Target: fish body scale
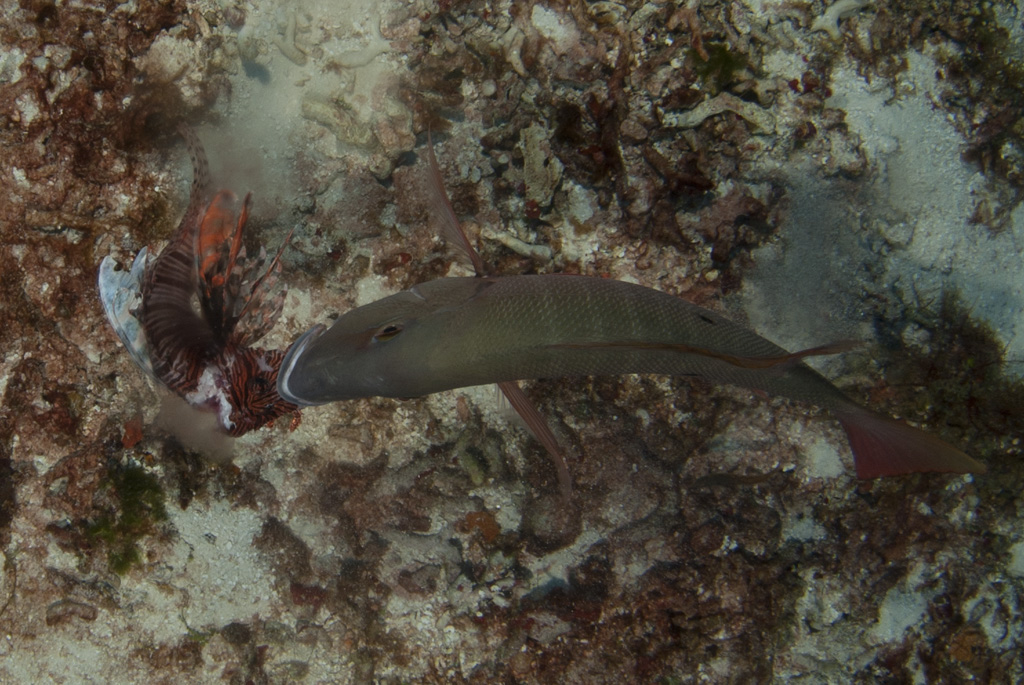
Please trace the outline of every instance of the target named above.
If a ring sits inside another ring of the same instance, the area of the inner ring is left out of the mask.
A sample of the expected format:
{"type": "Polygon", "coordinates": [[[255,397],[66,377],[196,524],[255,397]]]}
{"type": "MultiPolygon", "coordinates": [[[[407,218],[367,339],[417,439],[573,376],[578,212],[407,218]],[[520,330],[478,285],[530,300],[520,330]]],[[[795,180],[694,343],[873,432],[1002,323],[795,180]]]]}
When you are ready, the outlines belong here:
{"type": "Polygon", "coordinates": [[[285,363],[293,396],[311,403],[370,396],[413,397],[458,387],[532,378],[639,373],[697,376],[718,382],[732,383],[829,405],[846,398],[809,368],[797,362],[773,369],[746,369],[716,358],[679,349],[691,348],[740,357],[769,357],[787,354],[783,348],[717,314],[670,295],[634,284],[584,276],[533,275],[496,278],[459,278],[434,280],[341,316],[330,329],[285,363]],[[372,332],[390,323],[402,325],[402,332],[381,344],[369,339],[372,332]]]}
{"type": "MultiPolygon", "coordinates": [[[[707,356],[668,349],[651,349],[656,344],[684,346],[740,357],[767,357],[787,354],[784,349],[757,334],[710,311],[671,295],[627,283],[595,278],[564,276],[528,276],[499,280],[487,292],[450,316],[448,332],[479,330],[478,340],[489,341],[483,345],[462,345],[435,359],[439,371],[447,360],[454,375],[472,375],[472,370],[456,371],[472,364],[451,364],[451,360],[470,359],[499,369],[503,380],[510,379],[637,373],[696,376],[719,382],[741,385],[820,403],[823,397],[833,397],[831,385],[803,364],[787,364],[781,369],[747,369],[707,356]]],[[[461,336],[464,341],[475,336],[461,336]]]]}
{"type": "Polygon", "coordinates": [[[460,387],[524,379],[641,373],[693,376],[746,387],[831,409],[849,438],[858,477],[867,478],[918,472],[983,472],[985,467],[952,445],[922,431],[859,406],[800,360],[804,355],[824,353],[815,349],[793,354],[744,327],[671,295],[626,283],[588,277],[548,275],[435,280],[341,315],[329,329],[312,328],[289,349],[281,364],[278,386],[281,397],[298,404],[313,404],[371,396],[414,397],[460,387]]]}

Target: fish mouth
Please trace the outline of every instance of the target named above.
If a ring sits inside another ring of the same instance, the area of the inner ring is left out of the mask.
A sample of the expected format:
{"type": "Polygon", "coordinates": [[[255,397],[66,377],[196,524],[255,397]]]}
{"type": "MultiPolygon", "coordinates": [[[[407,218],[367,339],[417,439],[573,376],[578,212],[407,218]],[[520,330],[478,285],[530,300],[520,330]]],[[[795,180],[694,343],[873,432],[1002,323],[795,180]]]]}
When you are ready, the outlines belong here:
{"type": "Polygon", "coordinates": [[[295,341],[287,351],[281,365],[277,380],[277,391],[283,400],[299,406],[309,406],[324,404],[324,402],[313,402],[305,400],[292,393],[289,387],[292,373],[306,347],[318,338],[327,328],[322,324],[317,324],[304,333],[300,338],[295,341]]]}

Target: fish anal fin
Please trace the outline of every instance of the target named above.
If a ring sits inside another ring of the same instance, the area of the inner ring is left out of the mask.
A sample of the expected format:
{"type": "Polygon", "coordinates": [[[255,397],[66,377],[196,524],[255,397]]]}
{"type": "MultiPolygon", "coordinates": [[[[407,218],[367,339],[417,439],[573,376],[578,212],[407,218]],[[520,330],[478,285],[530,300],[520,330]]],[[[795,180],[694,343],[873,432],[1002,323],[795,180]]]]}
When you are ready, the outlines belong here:
{"type": "Polygon", "coordinates": [[[845,412],[837,412],[837,416],[847,435],[853,455],[857,477],[863,479],[923,472],[956,473],[986,473],[986,467],[957,448],[935,436],[896,420],[888,418],[865,409],[858,409],[845,412]]]}

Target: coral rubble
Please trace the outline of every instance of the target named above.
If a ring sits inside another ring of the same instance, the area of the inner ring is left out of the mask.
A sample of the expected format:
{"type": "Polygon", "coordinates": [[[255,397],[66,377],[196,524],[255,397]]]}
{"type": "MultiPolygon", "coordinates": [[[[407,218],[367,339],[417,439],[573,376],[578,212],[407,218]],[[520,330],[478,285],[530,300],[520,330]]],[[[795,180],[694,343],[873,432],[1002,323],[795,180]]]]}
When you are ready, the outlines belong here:
{"type": "Polygon", "coordinates": [[[23,0],[0,9],[0,139],[6,162],[0,181],[0,549],[0,681],[215,682],[736,682],[1021,681],[1024,661],[1020,356],[1022,189],[1020,74],[1024,37],[1016,3],[912,0],[625,2],[437,0],[367,3],[192,0],[63,3],[23,0]],[[256,197],[251,222],[258,241],[274,244],[295,229],[283,262],[289,289],[283,319],[267,343],[283,348],[311,324],[432,277],[467,274],[430,227],[423,146],[430,130],[452,202],[494,273],[571,272],[634,280],[746,319],[763,334],[793,349],[856,336],[870,351],[830,361],[826,371],[867,404],[928,427],[988,464],[986,477],[917,476],[862,485],[853,480],[838,427],[806,408],[676,379],[643,377],[531,383],[527,389],[567,449],[578,497],[568,505],[541,450],[483,387],[405,401],[375,399],[306,410],[300,427],[278,425],[236,441],[233,461],[212,461],[173,440],[155,421],[160,399],[107,328],[93,285],[99,260],[158,246],[172,231],[187,200],[185,154],[171,132],[180,120],[199,126],[220,183],[256,197]]]}

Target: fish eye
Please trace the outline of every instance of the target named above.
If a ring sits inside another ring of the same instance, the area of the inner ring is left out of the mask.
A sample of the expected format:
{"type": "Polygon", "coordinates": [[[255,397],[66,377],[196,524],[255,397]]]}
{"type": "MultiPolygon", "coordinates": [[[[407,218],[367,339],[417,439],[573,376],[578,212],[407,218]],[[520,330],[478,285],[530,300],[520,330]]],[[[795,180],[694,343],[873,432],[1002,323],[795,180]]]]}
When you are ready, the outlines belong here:
{"type": "Polygon", "coordinates": [[[374,341],[383,342],[392,339],[402,331],[401,325],[395,324],[389,324],[381,329],[374,337],[374,341]]]}

